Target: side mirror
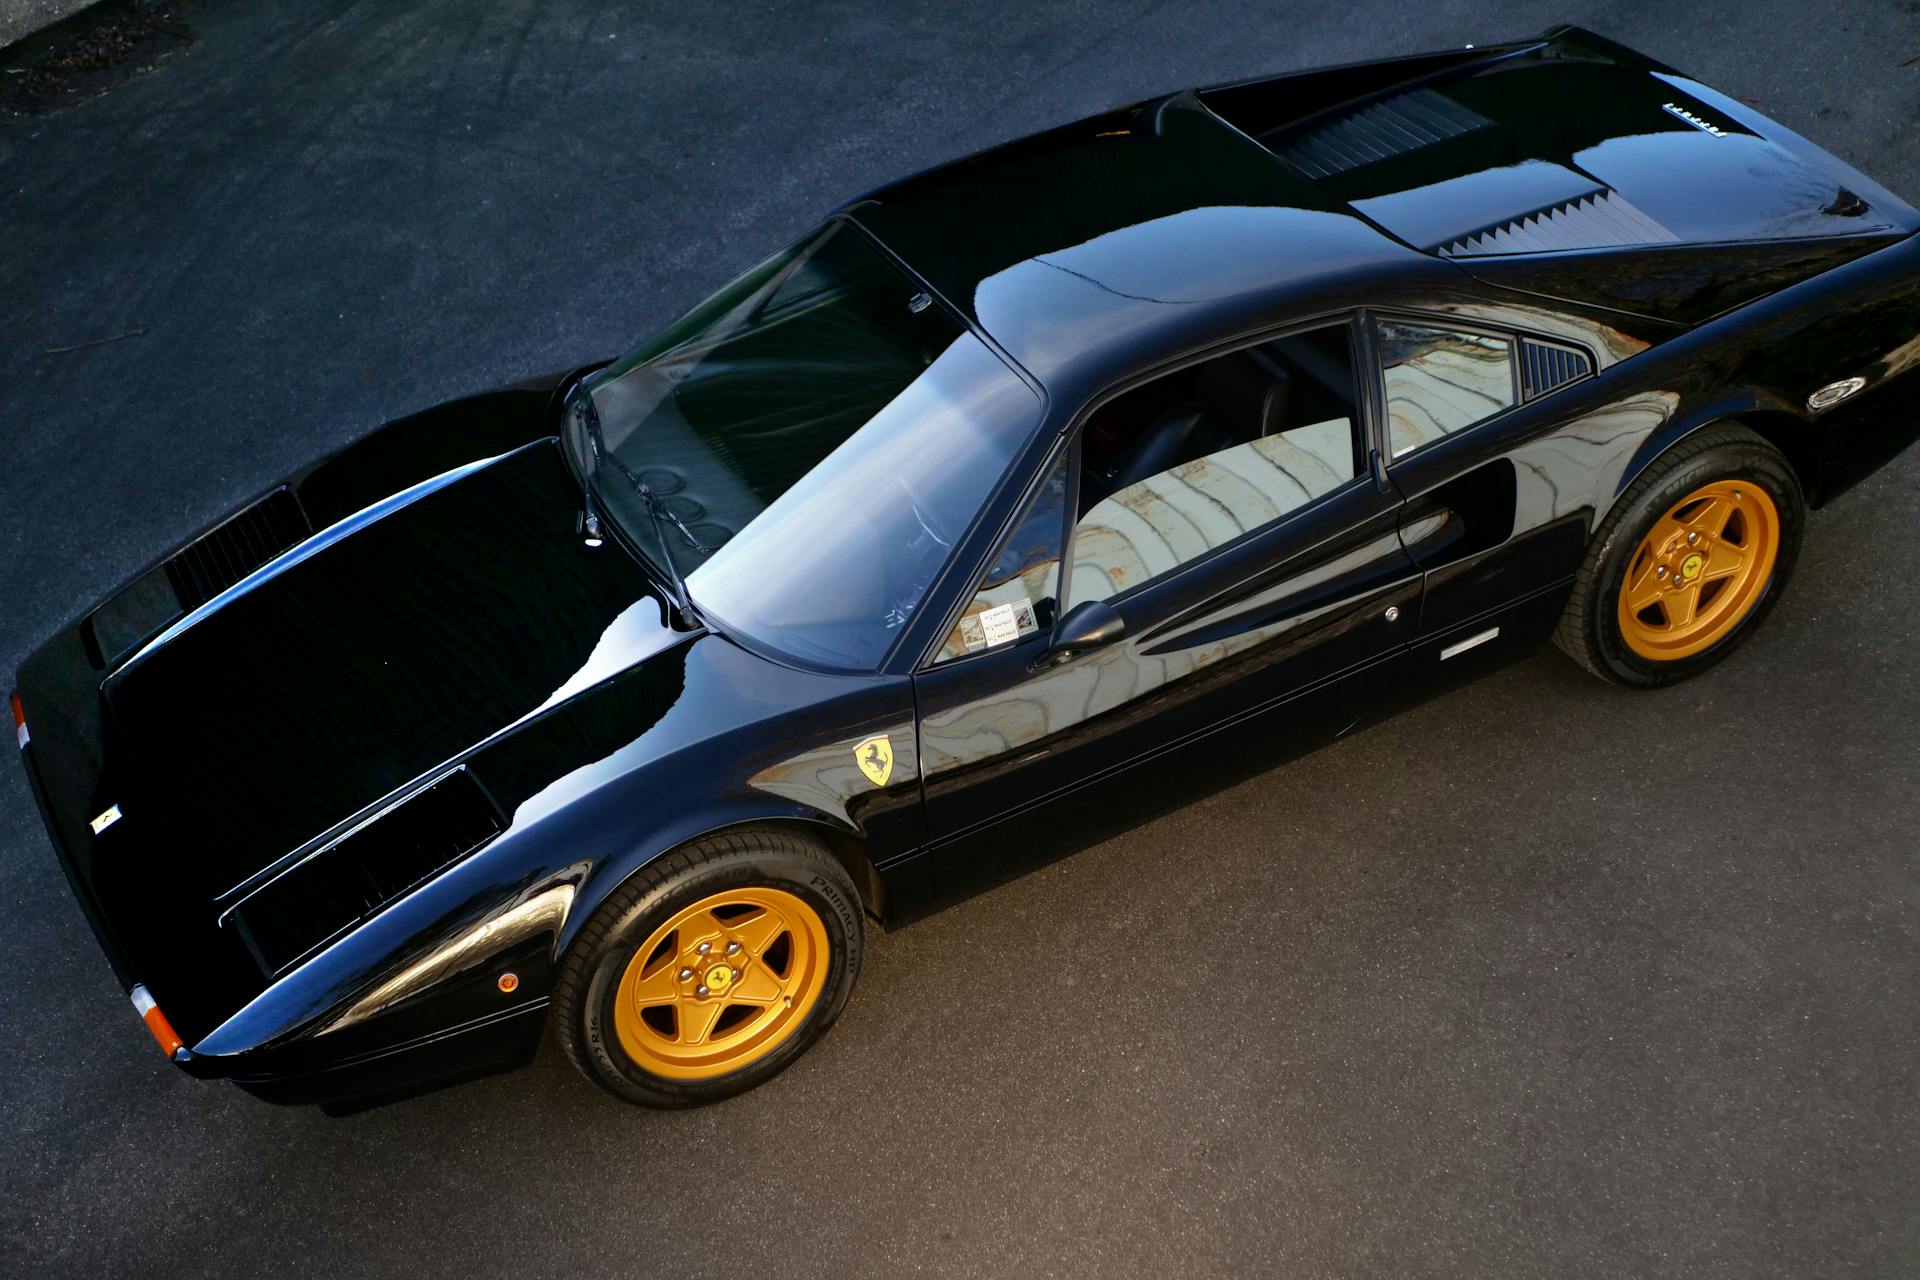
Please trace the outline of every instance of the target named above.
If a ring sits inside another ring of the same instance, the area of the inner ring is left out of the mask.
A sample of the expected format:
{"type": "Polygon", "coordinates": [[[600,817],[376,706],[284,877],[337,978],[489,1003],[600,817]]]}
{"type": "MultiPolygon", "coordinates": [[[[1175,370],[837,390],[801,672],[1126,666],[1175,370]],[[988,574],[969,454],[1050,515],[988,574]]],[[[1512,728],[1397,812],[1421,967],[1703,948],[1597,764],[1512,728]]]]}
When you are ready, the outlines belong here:
{"type": "Polygon", "coordinates": [[[1050,659],[1057,660],[1079,653],[1105,647],[1122,639],[1127,631],[1121,616],[1102,600],[1088,600],[1072,608],[1055,626],[1049,649],[1050,659]]]}

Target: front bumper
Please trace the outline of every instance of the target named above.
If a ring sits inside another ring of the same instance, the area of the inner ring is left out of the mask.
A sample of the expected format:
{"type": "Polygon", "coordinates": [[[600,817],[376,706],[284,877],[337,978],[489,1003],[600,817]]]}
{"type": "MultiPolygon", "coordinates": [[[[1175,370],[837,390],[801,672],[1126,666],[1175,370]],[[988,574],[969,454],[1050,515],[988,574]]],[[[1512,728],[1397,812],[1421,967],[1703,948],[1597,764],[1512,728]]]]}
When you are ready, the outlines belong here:
{"type": "Polygon", "coordinates": [[[61,828],[35,763],[31,740],[22,736],[20,755],[35,802],[63,873],[84,916],[123,990],[130,992],[136,981],[124,952],[105,921],[98,902],[78,871],[61,833],[61,828]]]}
{"type": "MultiPolygon", "coordinates": [[[[329,1114],[347,1114],[442,1088],[521,1068],[533,1060],[545,1025],[548,1002],[540,1000],[437,1036],[297,1074],[251,1075],[238,1062],[227,1077],[256,1098],[282,1105],[318,1105],[329,1114]]],[[[196,1056],[188,1066],[206,1068],[217,1059],[196,1056]]]]}

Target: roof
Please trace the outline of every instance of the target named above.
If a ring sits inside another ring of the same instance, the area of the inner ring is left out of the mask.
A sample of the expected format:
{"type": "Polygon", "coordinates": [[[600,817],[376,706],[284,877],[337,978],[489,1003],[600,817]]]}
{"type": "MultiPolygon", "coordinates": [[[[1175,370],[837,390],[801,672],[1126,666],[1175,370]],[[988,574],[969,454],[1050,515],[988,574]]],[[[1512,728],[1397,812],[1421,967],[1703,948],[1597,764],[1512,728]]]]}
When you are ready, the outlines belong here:
{"type": "Polygon", "coordinates": [[[1132,357],[1146,358],[1333,280],[1405,264],[1434,264],[1384,235],[1202,105],[1195,94],[1186,92],[1056,129],[912,177],[875,193],[852,208],[851,214],[1050,389],[1132,357]]]}

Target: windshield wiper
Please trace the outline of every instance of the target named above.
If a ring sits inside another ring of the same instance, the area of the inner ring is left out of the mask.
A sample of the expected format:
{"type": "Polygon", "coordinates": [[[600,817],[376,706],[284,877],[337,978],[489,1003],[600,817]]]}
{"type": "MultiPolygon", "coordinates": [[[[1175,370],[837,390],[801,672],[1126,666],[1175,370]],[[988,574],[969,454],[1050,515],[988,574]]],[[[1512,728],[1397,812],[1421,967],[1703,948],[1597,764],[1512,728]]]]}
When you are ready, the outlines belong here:
{"type": "Polygon", "coordinates": [[[582,425],[592,451],[593,463],[591,470],[582,468],[580,477],[583,491],[582,535],[585,546],[598,548],[604,541],[604,531],[593,489],[592,474],[597,471],[602,457],[601,436],[597,416],[592,410],[590,396],[577,384],[570,394],[573,416],[582,425]]]}
{"type": "MultiPolygon", "coordinates": [[[[594,473],[608,463],[626,480],[647,509],[681,610],[697,622],[701,621],[684,578],[674,559],[664,525],[670,522],[691,548],[703,554],[711,554],[711,549],[703,545],[679,516],[668,509],[653,489],[605,446],[597,413],[589,396],[584,393],[574,409],[584,428],[592,454],[594,473]]],[[[592,476],[583,477],[587,505],[583,524],[589,545],[599,545],[601,526],[592,491],[592,476]]]]}
{"type": "Polygon", "coordinates": [[[615,458],[614,465],[629,482],[648,510],[668,571],[672,578],[678,594],[678,603],[683,611],[698,620],[698,614],[691,601],[690,592],[673,556],[663,522],[670,521],[694,549],[703,552],[707,552],[679,517],[666,509],[651,487],[642,481],[615,458]]]}

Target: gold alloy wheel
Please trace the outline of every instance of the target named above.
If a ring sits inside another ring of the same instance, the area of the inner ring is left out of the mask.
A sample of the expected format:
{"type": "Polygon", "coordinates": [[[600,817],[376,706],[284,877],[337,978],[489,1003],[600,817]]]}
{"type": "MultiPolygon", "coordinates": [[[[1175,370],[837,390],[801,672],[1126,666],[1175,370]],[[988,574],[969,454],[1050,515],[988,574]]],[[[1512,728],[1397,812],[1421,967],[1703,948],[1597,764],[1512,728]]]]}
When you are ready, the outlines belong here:
{"type": "Polygon", "coordinates": [[[1700,653],[1730,634],[1760,598],[1772,574],[1781,539],[1781,521],[1776,505],[1764,490],[1750,481],[1723,480],[1706,484],[1686,496],[1656,522],[1630,558],[1619,594],[1618,618],[1624,642],[1639,658],[1671,662],[1700,653]]]}
{"type": "Polygon", "coordinates": [[[712,894],[679,911],[650,935],[629,963],[616,993],[615,1031],[634,1064],[656,1076],[687,1080],[714,1078],[743,1068],[761,1059],[803,1025],[826,986],[831,950],[824,922],[816,911],[794,894],[758,885],[712,894]]]}

